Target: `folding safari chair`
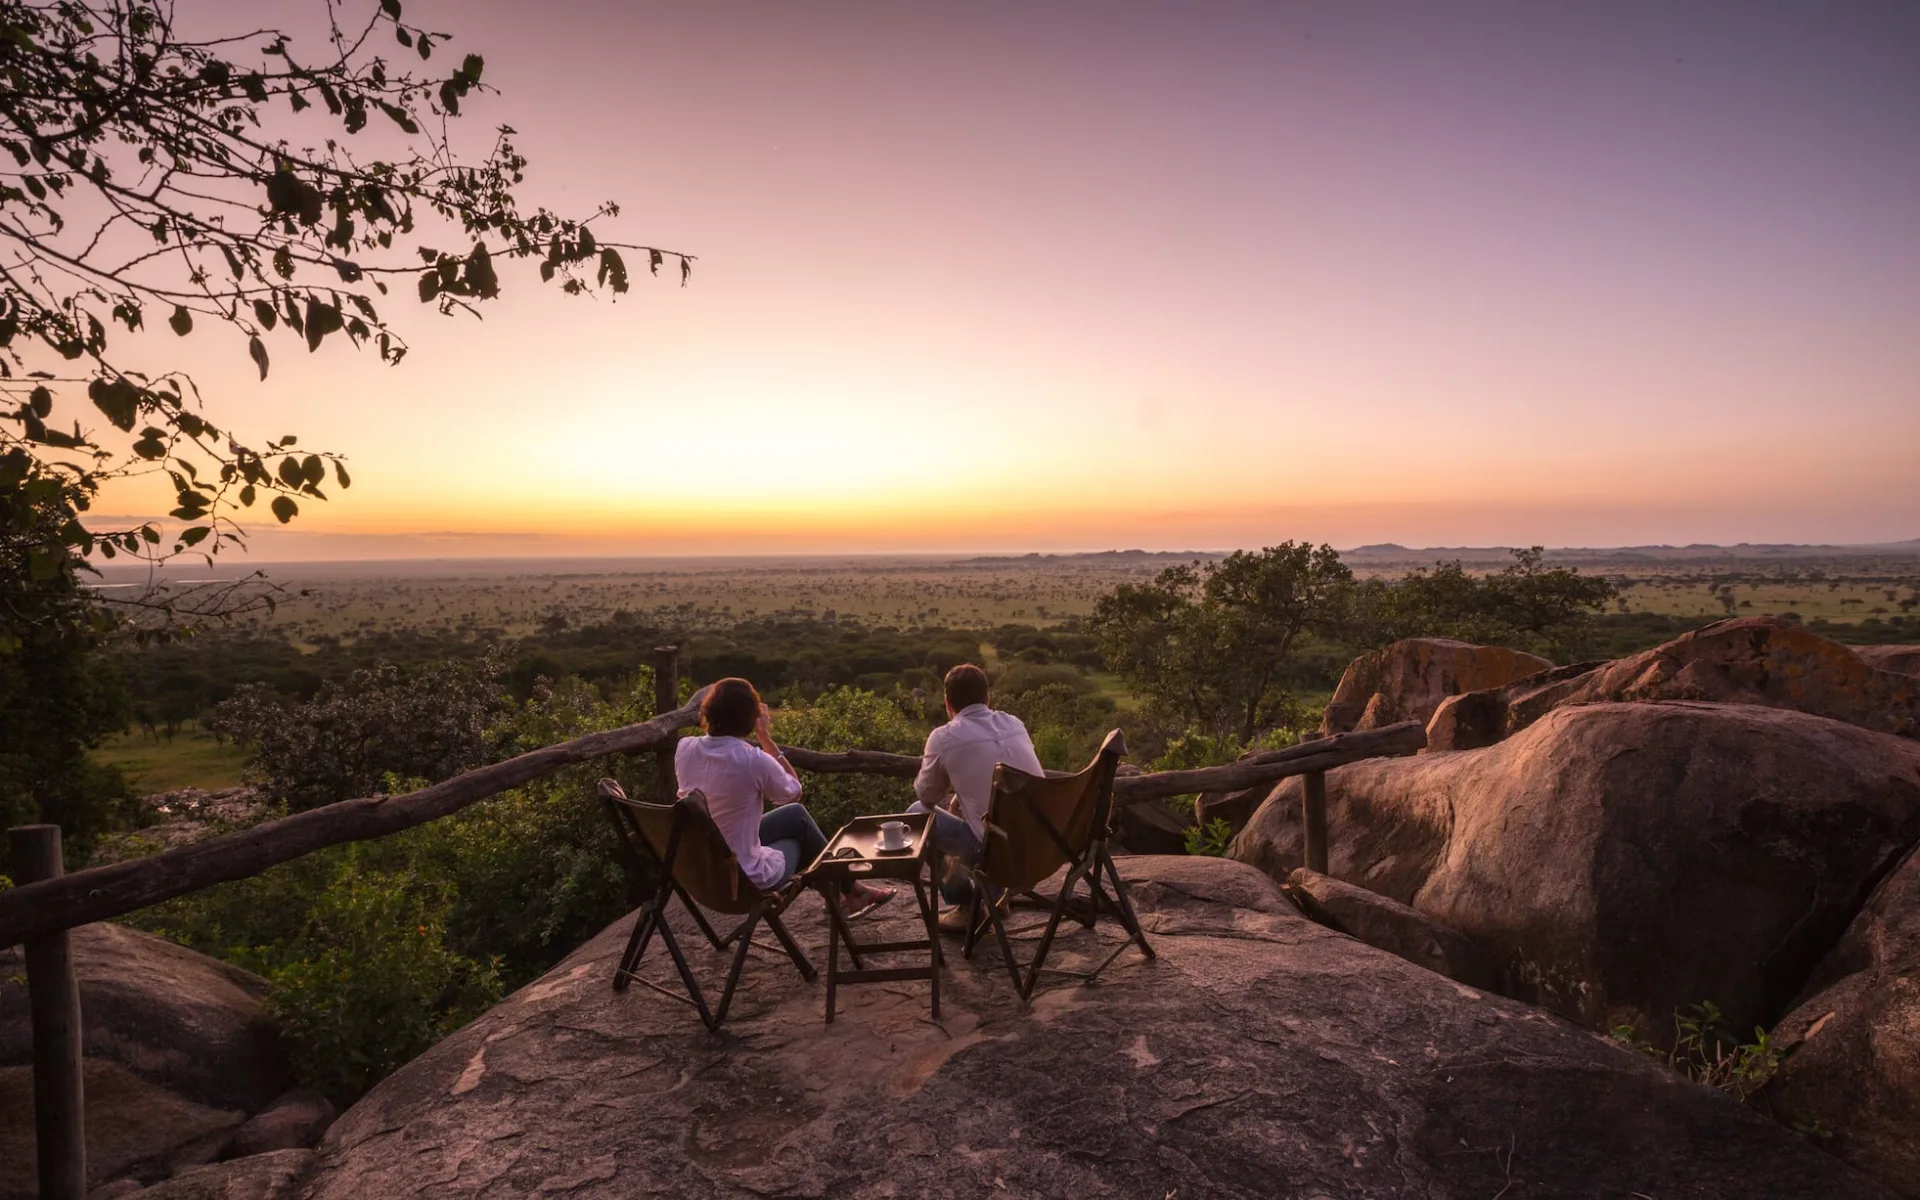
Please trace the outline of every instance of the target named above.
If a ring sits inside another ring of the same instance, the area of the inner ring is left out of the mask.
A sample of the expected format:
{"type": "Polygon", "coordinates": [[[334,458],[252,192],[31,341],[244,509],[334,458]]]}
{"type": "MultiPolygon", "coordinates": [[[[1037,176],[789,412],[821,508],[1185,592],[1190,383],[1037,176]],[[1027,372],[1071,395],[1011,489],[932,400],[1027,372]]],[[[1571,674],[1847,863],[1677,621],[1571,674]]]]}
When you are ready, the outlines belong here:
{"type": "Polygon", "coordinates": [[[1092,982],[1130,945],[1137,945],[1147,959],[1155,958],[1107,847],[1111,833],[1113,780],[1126,746],[1120,730],[1107,735],[1095,759],[1079,773],[1058,777],[1035,776],[1003,763],[996,766],[986,824],[986,842],[979,863],[967,871],[975,887],[964,953],[969,959],[986,927],[991,924],[1015,987],[1024,1002],[1029,1000],[1042,969],[1092,982]],[[1117,917],[1129,937],[1091,972],[1074,972],[1044,966],[1060,922],[1067,915],[1090,929],[1102,913],[1117,917]],[[988,902],[985,897],[1029,893],[1063,866],[1067,871],[1058,892],[1053,898],[1035,897],[1051,908],[1042,937],[1022,980],[1022,966],[1013,955],[1003,904],[988,902]],[[1088,891],[1085,911],[1075,911],[1073,892],[1084,881],[1088,891]],[[1101,883],[1103,873],[1112,888],[1111,896],[1101,883]]]}
{"type": "Polygon", "coordinates": [[[811,983],[818,973],[785,927],[780,915],[804,887],[798,875],[771,892],[758,887],[747,877],[707,811],[704,797],[696,790],[672,804],[647,803],[628,798],[617,782],[604,778],[596,789],[613,821],[635,886],[650,887],[613,978],[614,991],[621,992],[632,979],[665,995],[692,1004],[709,1030],[716,1031],[724,1020],[747,957],[756,925],[764,920],[802,977],[811,983]],[[717,1008],[711,1010],[666,917],[667,902],[676,895],[716,951],[739,941],[717,1008]],[[687,997],[637,975],[638,965],[656,932],[665,946],[688,993],[687,997]],[[724,939],[716,932],[700,907],[744,918],[724,939]]]}

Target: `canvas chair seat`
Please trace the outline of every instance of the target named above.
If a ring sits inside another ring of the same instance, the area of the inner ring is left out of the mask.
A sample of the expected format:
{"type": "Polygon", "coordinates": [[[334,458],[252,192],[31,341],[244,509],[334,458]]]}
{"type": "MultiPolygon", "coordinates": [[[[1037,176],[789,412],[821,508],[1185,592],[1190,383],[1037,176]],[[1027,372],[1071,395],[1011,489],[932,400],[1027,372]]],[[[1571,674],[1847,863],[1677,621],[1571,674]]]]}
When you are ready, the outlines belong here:
{"type": "Polygon", "coordinates": [[[1029,1001],[1041,970],[1078,977],[1090,984],[1128,945],[1136,945],[1148,960],[1155,956],[1133,910],[1126,885],[1115,868],[1107,845],[1111,834],[1113,781],[1126,746],[1120,730],[1109,732],[1093,761],[1078,774],[1056,777],[1036,776],[1003,763],[995,767],[981,859],[967,871],[976,886],[964,953],[970,958],[985,928],[991,926],[1021,1000],[1029,1001]],[[1068,915],[1090,929],[1102,914],[1118,919],[1129,938],[1092,972],[1070,972],[1044,966],[1062,918],[1068,915]],[[986,902],[986,897],[1031,891],[1064,868],[1067,874],[1049,903],[1050,913],[1034,956],[1024,967],[1015,958],[1005,920],[1005,904],[986,902]],[[1085,911],[1075,911],[1074,892],[1082,882],[1088,890],[1085,911]]]}
{"type": "Polygon", "coordinates": [[[697,790],[669,805],[629,799],[616,781],[603,778],[596,790],[612,819],[633,887],[644,899],[613,979],[614,991],[624,991],[631,980],[694,1006],[709,1031],[716,1031],[726,1015],[753,942],[753,930],[764,920],[802,977],[810,983],[818,974],[785,927],[780,915],[804,887],[798,874],[773,890],[762,889],[747,876],[707,811],[705,799],[697,790]],[[667,902],[676,896],[714,949],[719,950],[739,941],[718,1006],[710,1008],[666,917],[667,902]],[[656,933],[666,947],[687,993],[686,997],[638,976],[639,963],[656,933]],[[719,912],[744,918],[724,939],[702,913],[702,907],[719,912]]]}

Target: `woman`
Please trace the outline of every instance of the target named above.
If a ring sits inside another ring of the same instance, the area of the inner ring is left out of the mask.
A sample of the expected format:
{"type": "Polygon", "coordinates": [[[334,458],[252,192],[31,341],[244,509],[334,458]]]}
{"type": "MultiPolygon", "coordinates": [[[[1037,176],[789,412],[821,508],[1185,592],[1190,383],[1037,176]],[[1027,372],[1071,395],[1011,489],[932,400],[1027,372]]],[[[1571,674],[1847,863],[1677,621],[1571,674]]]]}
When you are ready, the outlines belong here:
{"type": "MultiPolygon", "coordinates": [[[[750,881],[763,889],[775,889],[816,858],[828,841],[804,806],[796,802],[803,787],[796,773],[771,738],[769,712],[748,680],[728,677],[711,686],[701,706],[704,737],[682,739],[675,750],[675,770],[680,797],[697,789],[704,795],[710,815],[750,881]],[[777,806],[762,815],[763,803],[777,806]]],[[[893,890],[856,882],[845,892],[848,916],[862,915],[894,896],[893,890]]]]}

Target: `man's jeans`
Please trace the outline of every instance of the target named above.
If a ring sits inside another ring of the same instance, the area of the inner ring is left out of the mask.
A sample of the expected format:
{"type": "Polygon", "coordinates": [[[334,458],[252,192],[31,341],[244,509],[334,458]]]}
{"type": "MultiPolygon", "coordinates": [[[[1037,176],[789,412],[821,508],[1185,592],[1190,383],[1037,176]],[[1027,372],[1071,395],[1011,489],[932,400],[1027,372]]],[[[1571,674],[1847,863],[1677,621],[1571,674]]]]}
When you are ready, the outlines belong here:
{"type": "MultiPolygon", "coordinates": [[[[934,809],[934,846],[941,854],[956,858],[970,866],[978,864],[982,848],[980,840],[965,820],[941,809],[934,809]]],[[[941,895],[949,904],[962,905],[971,902],[973,891],[971,881],[955,872],[940,882],[941,895]]],[[[931,811],[922,803],[917,801],[906,810],[915,814],[931,811]]]]}

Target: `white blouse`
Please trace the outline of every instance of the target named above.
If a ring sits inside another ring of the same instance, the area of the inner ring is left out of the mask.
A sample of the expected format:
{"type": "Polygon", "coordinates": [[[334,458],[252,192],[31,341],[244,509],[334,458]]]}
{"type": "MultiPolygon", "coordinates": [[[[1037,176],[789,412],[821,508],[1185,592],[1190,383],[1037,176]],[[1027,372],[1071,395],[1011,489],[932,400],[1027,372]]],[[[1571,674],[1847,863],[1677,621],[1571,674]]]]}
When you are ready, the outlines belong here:
{"type": "Polygon", "coordinates": [[[684,797],[695,788],[704,794],[710,815],[748,878],[759,888],[773,887],[785,875],[785,860],[780,851],[761,845],[758,826],[766,804],[778,805],[792,802],[801,795],[802,784],[782,767],[780,762],[754,745],[738,737],[705,735],[681,740],[675,750],[675,770],[679,796],[684,797]]]}

